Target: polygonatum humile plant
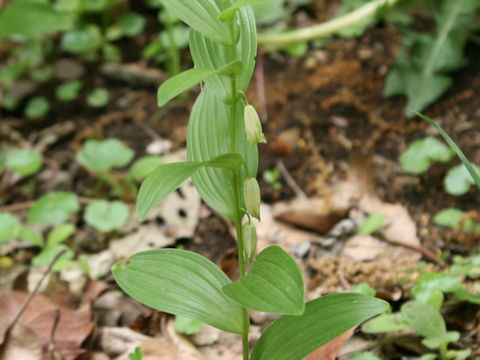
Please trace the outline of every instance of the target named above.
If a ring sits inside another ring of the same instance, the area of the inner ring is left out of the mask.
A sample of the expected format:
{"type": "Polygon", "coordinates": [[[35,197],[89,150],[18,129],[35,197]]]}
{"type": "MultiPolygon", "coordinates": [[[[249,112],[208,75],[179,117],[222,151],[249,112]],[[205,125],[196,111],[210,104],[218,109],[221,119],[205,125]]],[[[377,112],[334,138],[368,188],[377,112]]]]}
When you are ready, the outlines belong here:
{"type": "Polygon", "coordinates": [[[384,301],[356,293],[333,294],[305,303],[302,274],[294,259],[278,246],[270,246],[256,256],[256,229],[250,218],[260,218],[260,192],[256,178],[258,159],[257,144],[265,141],[258,116],[253,107],[247,103],[245,93],[254,68],[257,48],[255,19],[250,5],[266,0],[162,0],[163,5],[190,27],[189,45],[195,67],[166,80],[158,89],[158,105],[162,106],[177,95],[200,83],[204,84],[189,117],[187,140],[188,161],[161,165],[146,178],[139,191],[138,200],[139,217],[143,219],[158,203],[190,177],[204,201],[217,212],[231,219],[236,227],[240,279],[233,282],[211,261],[196,253],[179,249],[160,249],[138,253],[114,265],[112,271],[119,286],[134,298],[155,309],[206,323],[225,331],[242,335],[244,360],[253,359],[300,359],[354,326],[386,310],[388,306],[384,301]],[[247,309],[282,314],[263,334],[250,352],[248,338],[250,320],[247,309]],[[253,263],[246,274],[245,263],[253,263]]]}

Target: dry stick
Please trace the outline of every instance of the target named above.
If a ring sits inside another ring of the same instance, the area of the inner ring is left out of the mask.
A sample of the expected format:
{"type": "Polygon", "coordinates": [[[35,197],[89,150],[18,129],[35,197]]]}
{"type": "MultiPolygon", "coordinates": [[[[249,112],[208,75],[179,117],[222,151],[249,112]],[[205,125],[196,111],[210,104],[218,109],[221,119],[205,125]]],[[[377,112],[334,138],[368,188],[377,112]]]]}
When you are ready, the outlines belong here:
{"type": "Polygon", "coordinates": [[[399,246],[415,251],[421,254],[426,258],[443,267],[446,264],[440,258],[431,251],[423,247],[410,244],[407,244],[399,241],[391,240],[385,240],[389,243],[393,245],[399,246]]]}
{"type": "Polygon", "coordinates": [[[298,197],[303,199],[307,199],[307,197],[303,190],[299,187],[293,178],[290,174],[281,160],[276,161],[276,165],[279,170],[281,174],[284,178],[288,185],[295,193],[298,197]]]}
{"type": "Polygon", "coordinates": [[[62,250],[56,255],[49,265],[47,269],[44,273],[41,278],[38,282],[33,290],[28,296],[26,300],[25,300],[16,316],[12,322],[9,328],[12,329],[19,320],[21,316],[38,291],[42,283],[48,274],[49,274],[57,260],[66,252],[66,250],[62,250]]]}
{"type": "Polygon", "coordinates": [[[266,121],[268,118],[268,113],[267,106],[265,89],[264,70],[264,53],[261,47],[258,51],[256,60],[255,75],[255,79],[257,94],[260,110],[260,116],[263,121],[266,121]]]}

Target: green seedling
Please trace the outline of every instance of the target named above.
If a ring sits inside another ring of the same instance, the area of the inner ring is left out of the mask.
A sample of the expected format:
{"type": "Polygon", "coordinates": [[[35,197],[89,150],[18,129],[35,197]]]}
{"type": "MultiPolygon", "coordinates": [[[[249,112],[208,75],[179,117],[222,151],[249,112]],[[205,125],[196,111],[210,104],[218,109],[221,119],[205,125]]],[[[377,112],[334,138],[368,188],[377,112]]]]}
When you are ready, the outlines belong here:
{"type": "Polygon", "coordinates": [[[280,181],[279,182],[280,175],[280,171],[277,169],[279,168],[275,168],[271,170],[267,170],[263,172],[263,178],[266,182],[270,184],[274,190],[280,190],[282,189],[282,185],[280,181]]]}
{"type": "Polygon", "coordinates": [[[416,140],[410,143],[405,151],[403,151],[399,158],[399,161],[404,171],[415,174],[423,173],[427,171],[433,162],[441,162],[445,163],[450,161],[455,154],[445,145],[437,139],[432,137],[427,137],[427,138],[416,140]]]}
{"type": "Polygon", "coordinates": [[[83,86],[81,82],[78,80],[73,80],[65,83],[64,83],[58,87],[57,88],[55,93],[57,98],[61,101],[66,102],[72,101],[78,98],[79,93],[83,86]]]}
{"type": "Polygon", "coordinates": [[[453,259],[454,264],[451,269],[452,269],[453,274],[462,275],[466,276],[472,279],[476,279],[480,278],[480,254],[476,254],[466,258],[457,255],[453,259]]]}
{"type": "Polygon", "coordinates": [[[37,199],[28,212],[27,215],[28,222],[35,224],[54,225],[59,225],[68,221],[71,216],[79,211],[80,207],[76,193],[57,191],[59,192],[52,192],[37,199]]]}
{"type": "Polygon", "coordinates": [[[104,88],[97,88],[93,90],[87,95],[87,96],[86,100],[88,105],[94,108],[99,108],[103,107],[107,105],[109,101],[110,95],[108,90],[104,88]]]}
{"type": "Polygon", "coordinates": [[[44,266],[50,264],[53,260],[60,252],[65,251],[65,252],[55,263],[52,269],[54,271],[60,271],[74,265],[73,259],[75,254],[64,242],[74,234],[76,229],[72,224],[62,224],[50,231],[40,253],[32,259],[32,265],[39,266],[44,266]]]}
{"type": "Polygon", "coordinates": [[[129,172],[126,179],[139,181],[142,180],[152,173],[155,169],[164,163],[164,158],[161,156],[152,155],[150,156],[146,156],[142,157],[134,162],[130,168],[129,172]]]}
{"type": "MultiPolygon", "coordinates": [[[[463,164],[459,164],[448,171],[444,179],[444,186],[446,191],[451,194],[456,196],[460,196],[465,194],[469,191],[471,186],[475,184],[475,182],[466,166],[463,164]]],[[[475,172],[480,174],[480,166],[472,165],[475,172]]]]}
{"type": "Polygon", "coordinates": [[[36,173],[41,169],[43,162],[43,158],[42,154],[34,150],[26,149],[8,149],[0,152],[0,172],[4,169],[8,169],[18,174],[22,177],[26,177],[32,175],[36,173]]]}
{"type": "Polygon", "coordinates": [[[381,227],[387,218],[387,216],[383,214],[372,214],[367,218],[357,231],[357,234],[362,235],[371,235],[378,231],[381,227]]]}
{"type": "Polygon", "coordinates": [[[84,217],[85,222],[99,231],[108,232],[119,229],[126,224],[130,216],[130,209],[125,203],[118,201],[109,202],[105,200],[96,200],[86,206],[84,217]]]}
{"type": "Polygon", "coordinates": [[[370,352],[363,352],[359,353],[352,355],[350,359],[353,360],[380,360],[380,358],[370,352]]]}
{"type": "Polygon", "coordinates": [[[433,222],[437,225],[448,227],[455,229],[460,229],[465,232],[474,233],[480,234],[480,225],[467,215],[468,214],[458,209],[454,208],[449,208],[441,211],[433,217],[433,222]]]}
{"type": "Polygon", "coordinates": [[[142,360],[143,358],[143,353],[140,347],[136,347],[134,351],[134,352],[129,354],[127,359],[125,360],[142,360]]]}
{"type": "Polygon", "coordinates": [[[50,105],[48,101],[45,97],[40,96],[36,96],[28,101],[27,105],[26,105],[24,113],[25,113],[25,116],[31,119],[36,119],[44,117],[47,113],[49,111],[50,105]]]}
{"type": "Polygon", "coordinates": [[[174,326],[176,331],[183,334],[190,335],[196,334],[205,324],[199,321],[179,316],[176,316],[174,322],[174,326]]]}
{"type": "Polygon", "coordinates": [[[119,25],[122,30],[123,35],[127,37],[135,37],[139,35],[143,30],[146,24],[146,21],[144,17],[137,13],[130,12],[121,16],[118,21],[119,25]]]}
{"type": "Polygon", "coordinates": [[[20,222],[18,218],[12,214],[8,212],[3,212],[5,213],[0,213],[0,243],[6,242],[14,238],[19,234],[21,227],[20,222]]]}
{"type": "Polygon", "coordinates": [[[157,93],[158,105],[162,106],[179,94],[200,83],[202,88],[190,115],[187,138],[188,161],[160,165],[142,182],[137,201],[139,216],[141,220],[166,197],[190,177],[205,202],[216,211],[235,222],[240,280],[232,282],[217,265],[197,253],[179,249],[161,249],[138,253],[114,265],[112,271],[117,282],[128,294],[152,308],[205,323],[225,331],[241,335],[243,345],[243,359],[261,360],[280,359],[298,360],[360,323],[386,310],[389,306],[384,301],[358,293],[346,293],[330,295],[305,303],[304,285],[301,271],[293,258],[278,246],[271,246],[256,255],[256,229],[250,218],[260,219],[260,192],[256,178],[258,163],[258,142],[265,142],[258,116],[247,100],[245,93],[254,68],[257,44],[255,20],[250,6],[263,0],[161,0],[171,14],[178,17],[190,27],[189,43],[195,67],[171,78],[161,85],[157,93]],[[262,335],[250,353],[248,337],[250,320],[246,308],[282,315],[262,335]],[[246,262],[251,263],[250,271],[246,272],[246,262]]]}

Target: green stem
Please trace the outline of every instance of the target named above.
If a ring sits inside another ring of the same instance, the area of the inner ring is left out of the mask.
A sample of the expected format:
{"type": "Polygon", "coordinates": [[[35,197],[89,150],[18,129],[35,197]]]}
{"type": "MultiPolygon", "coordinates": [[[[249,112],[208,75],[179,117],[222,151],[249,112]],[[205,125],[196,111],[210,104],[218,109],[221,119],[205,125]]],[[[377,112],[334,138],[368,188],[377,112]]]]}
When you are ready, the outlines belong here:
{"type": "Polygon", "coordinates": [[[258,34],[258,45],[265,46],[281,47],[296,43],[303,42],[325,37],[330,36],[344,29],[348,28],[365,20],[372,18],[382,6],[393,6],[400,0],[373,0],[365,5],[347,14],[320,24],[280,34],[258,34]]]}
{"type": "MultiPolygon", "coordinates": [[[[170,44],[168,51],[171,63],[170,64],[170,75],[173,76],[178,74],[181,70],[180,57],[178,48],[176,44],[174,34],[173,27],[173,23],[170,18],[169,18],[165,25],[166,27],[167,34],[170,44]]],[[[167,15],[170,17],[170,14],[167,15]]]]}
{"type": "MultiPolygon", "coordinates": [[[[245,270],[243,235],[242,223],[243,213],[241,208],[239,172],[237,171],[233,176],[233,191],[234,203],[236,211],[235,223],[237,235],[237,242],[240,277],[244,276],[245,270]]],[[[231,93],[232,97],[231,101],[230,122],[230,130],[231,152],[236,152],[237,144],[236,140],[237,116],[237,96],[238,92],[237,87],[237,80],[235,75],[230,76],[231,82],[231,93]]],[[[246,308],[242,307],[242,329],[243,359],[245,360],[249,360],[249,354],[248,337],[250,321],[249,315],[246,308]]],[[[231,24],[232,39],[232,43],[231,47],[233,60],[237,58],[237,45],[235,41],[235,21],[233,20],[231,24]]]]}

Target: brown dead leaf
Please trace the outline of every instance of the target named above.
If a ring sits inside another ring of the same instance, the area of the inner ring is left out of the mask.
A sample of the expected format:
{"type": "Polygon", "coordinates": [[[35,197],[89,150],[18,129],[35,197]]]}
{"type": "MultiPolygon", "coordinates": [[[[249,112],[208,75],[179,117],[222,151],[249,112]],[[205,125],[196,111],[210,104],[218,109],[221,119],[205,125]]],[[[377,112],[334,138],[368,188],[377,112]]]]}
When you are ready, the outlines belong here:
{"type": "Polygon", "coordinates": [[[11,330],[6,338],[6,341],[0,346],[0,360],[10,360],[14,359],[23,360],[42,360],[42,345],[40,339],[33,330],[19,323],[17,323],[11,330]]]}
{"type": "Polygon", "coordinates": [[[340,351],[343,344],[345,342],[352,336],[354,332],[354,328],[349,330],[313,352],[306,357],[303,358],[303,360],[335,360],[340,351]]]}

